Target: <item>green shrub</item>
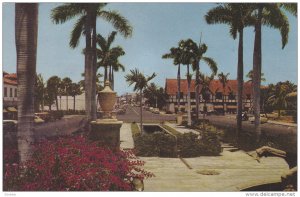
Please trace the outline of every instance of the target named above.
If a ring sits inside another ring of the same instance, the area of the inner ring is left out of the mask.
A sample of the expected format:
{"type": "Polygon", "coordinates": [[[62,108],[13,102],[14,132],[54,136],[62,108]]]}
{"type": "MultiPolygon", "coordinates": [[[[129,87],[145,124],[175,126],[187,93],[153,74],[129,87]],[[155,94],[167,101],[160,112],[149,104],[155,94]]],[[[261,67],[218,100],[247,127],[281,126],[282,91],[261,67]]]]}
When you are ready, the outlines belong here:
{"type": "Polygon", "coordinates": [[[156,132],[152,134],[155,141],[155,144],[159,152],[158,156],[163,157],[175,157],[177,156],[176,149],[176,141],[175,137],[169,134],[162,132],[156,132]]]}
{"type": "Polygon", "coordinates": [[[59,110],[57,111],[50,111],[50,115],[52,118],[52,120],[58,120],[62,119],[62,118],[64,115],[63,111],[59,110]]]}
{"type": "Polygon", "coordinates": [[[178,147],[179,155],[182,157],[195,157],[200,156],[203,150],[203,145],[198,137],[199,136],[193,133],[185,133],[178,137],[178,147]]]}
{"type": "Polygon", "coordinates": [[[156,145],[156,141],[153,135],[153,134],[148,135],[146,134],[144,135],[136,135],[134,138],[135,150],[135,154],[138,156],[143,156],[147,157],[158,156],[159,154],[159,150],[157,146],[156,145]]]}

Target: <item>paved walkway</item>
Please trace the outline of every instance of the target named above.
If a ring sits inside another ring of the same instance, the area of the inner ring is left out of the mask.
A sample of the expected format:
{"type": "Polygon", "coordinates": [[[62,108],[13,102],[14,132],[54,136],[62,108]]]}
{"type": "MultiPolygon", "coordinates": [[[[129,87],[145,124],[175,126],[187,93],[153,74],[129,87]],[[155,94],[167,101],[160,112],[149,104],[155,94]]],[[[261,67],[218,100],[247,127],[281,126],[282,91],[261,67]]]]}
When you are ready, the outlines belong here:
{"type": "Polygon", "coordinates": [[[132,149],[134,148],[134,144],[132,136],[131,127],[131,123],[123,123],[121,128],[120,129],[120,140],[121,142],[120,147],[123,149],[132,149]]]}
{"type": "MultiPolygon", "coordinates": [[[[220,156],[204,156],[193,158],[184,158],[185,162],[193,169],[189,169],[185,163],[181,159],[177,158],[142,157],[139,158],[145,162],[144,169],[155,174],[155,177],[144,180],[145,187],[145,191],[152,192],[157,191],[161,192],[166,191],[170,192],[181,191],[187,192],[190,191],[198,192],[209,191],[239,191],[246,188],[267,183],[279,182],[281,174],[282,174],[288,170],[288,166],[283,159],[274,157],[262,158],[259,163],[245,152],[237,149],[229,145],[223,144],[223,151],[220,156]]],[[[133,148],[134,144],[132,139],[130,123],[124,123],[121,128],[121,148],[126,149],[133,148]]]]}

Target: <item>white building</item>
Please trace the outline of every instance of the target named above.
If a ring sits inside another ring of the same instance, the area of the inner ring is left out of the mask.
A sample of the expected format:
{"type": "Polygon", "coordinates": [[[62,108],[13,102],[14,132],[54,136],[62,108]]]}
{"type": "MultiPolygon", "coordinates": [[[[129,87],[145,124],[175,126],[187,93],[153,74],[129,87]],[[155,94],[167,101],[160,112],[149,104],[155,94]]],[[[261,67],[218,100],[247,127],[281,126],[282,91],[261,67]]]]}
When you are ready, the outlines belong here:
{"type": "Polygon", "coordinates": [[[17,107],[17,76],[15,73],[11,74],[10,74],[3,72],[3,107],[17,107]]]}

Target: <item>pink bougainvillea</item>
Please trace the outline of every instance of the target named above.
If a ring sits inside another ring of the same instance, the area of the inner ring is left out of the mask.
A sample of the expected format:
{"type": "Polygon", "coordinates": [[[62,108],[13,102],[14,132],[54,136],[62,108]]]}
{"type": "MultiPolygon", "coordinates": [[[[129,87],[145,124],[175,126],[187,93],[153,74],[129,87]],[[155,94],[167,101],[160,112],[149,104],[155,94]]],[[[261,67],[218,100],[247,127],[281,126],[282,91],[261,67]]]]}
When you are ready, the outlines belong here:
{"type": "Polygon", "coordinates": [[[20,164],[5,162],[4,187],[4,191],[128,191],[133,190],[130,180],[133,177],[142,179],[154,176],[153,174],[142,169],[144,162],[137,159],[135,155],[130,151],[116,150],[113,151],[100,145],[96,142],[92,142],[81,136],[63,137],[53,140],[46,140],[36,145],[33,154],[32,159],[26,162],[20,164]]]}

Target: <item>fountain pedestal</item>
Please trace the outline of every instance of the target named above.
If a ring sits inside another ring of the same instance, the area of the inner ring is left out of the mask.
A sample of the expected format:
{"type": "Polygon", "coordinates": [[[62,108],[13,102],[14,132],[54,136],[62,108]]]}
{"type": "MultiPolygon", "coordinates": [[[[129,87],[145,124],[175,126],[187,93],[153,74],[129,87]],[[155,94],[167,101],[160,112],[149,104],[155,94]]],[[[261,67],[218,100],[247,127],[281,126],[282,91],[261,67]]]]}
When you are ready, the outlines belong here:
{"type": "Polygon", "coordinates": [[[94,141],[98,141],[108,146],[113,149],[116,149],[120,147],[120,129],[122,125],[123,122],[118,120],[114,118],[112,111],[116,100],[116,92],[111,91],[110,85],[108,81],[107,82],[106,80],[104,89],[98,94],[99,96],[99,103],[103,112],[103,119],[96,119],[98,120],[90,122],[91,128],[89,138],[94,141]]]}

